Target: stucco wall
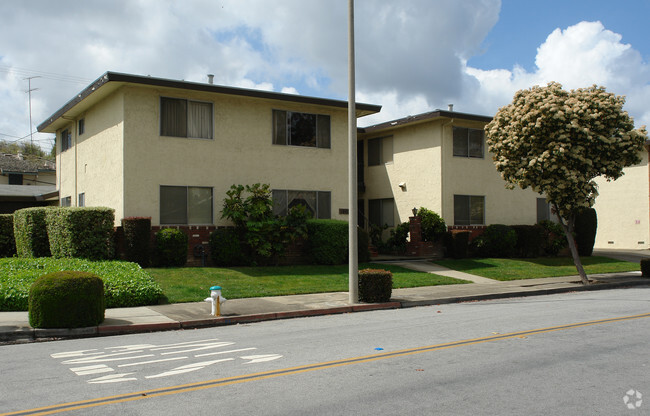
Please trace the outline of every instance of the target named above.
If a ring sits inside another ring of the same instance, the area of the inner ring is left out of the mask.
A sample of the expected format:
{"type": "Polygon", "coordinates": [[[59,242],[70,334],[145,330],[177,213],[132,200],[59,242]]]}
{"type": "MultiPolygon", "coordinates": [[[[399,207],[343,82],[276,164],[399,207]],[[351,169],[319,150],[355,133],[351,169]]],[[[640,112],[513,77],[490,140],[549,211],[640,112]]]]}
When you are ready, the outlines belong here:
{"type": "MultiPolygon", "coordinates": [[[[518,225],[523,224],[533,224],[537,222],[536,201],[539,195],[530,190],[522,190],[518,188],[511,190],[505,188],[506,183],[495,168],[491,155],[484,143],[484,158],[469,158],[453,156],[453,133],[452,126],[448,124],[444,128],[444,136],[442,149],[443,159],[443,187],[442,191],[443,199],[442,215],[448,225],[454,225],[454,195],[472,195],[485,197],[485,225],[496,224],[518,225]]],[[[480,129],[484,128],[484,123],[464,121],[454,121],[454,126],[480,129]]]]}
{"type": "Polygon", "coordinates": [[[228,189],[234,184],[268,183],[274,189],[331,191],[331,218],[347,220],[348,215],[339,215],[339,208],[347,208],[347,110],[292,103],[169,89],[130,86],[124,88],[125,100],[125,127],[124,174],[126,179],[124,191],[124,216],[151,216],[153,225],[160,224],[159,201],[160,185],[213,187],[213,217],[215,225],[228,224],[221,217],[221,208],[228,189]],[[160,136],[160,96],[212,102],[214,114],[214,136],[211,140],[160,136]],[[272,109],[331,115],[331,149],[272,145],[272,109]]]}
{"type": "Polygon", "coordinates": [[[85,193],[85,206],[105,206],[115,209],[116,224],[123,217],[122,193],[123,189],[122,137],[123,125],[123,94],[118,90],[80,116],[66,127],[72,132],[72,147],[61,153],[61,130],[57,131],[57,181],[60,198],[71,197],[71,206],[77,206],[79,193],[85,193]],[[85,120],[85,132],[80,136],[77,131],[78,126],[77,121],[82,118],[85,120]]]}
{"type": "Polygon", "coordinates": [[[649,185],[648,154],[644,151],[642,155],[643,159],[640,164],[624,169],[625,175],[615,181],[609,182],[599,177],[596,181],[599,187],[599,193],[594,206],[597,212],[598,224],[595,247],[600,248],[629,249],[646,249],[650,247],[649,217],[650,213],[649,194],[649,185]]]}

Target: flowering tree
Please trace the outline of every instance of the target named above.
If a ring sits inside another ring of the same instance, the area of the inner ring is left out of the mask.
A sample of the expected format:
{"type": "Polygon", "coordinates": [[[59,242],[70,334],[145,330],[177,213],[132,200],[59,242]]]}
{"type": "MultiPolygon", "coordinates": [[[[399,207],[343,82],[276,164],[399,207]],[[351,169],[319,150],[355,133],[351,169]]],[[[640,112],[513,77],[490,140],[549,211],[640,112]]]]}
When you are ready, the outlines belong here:
{"type": "Polygon", "coordinates": [[[623,168],[640,162],[640,156],[647,134],[644,126],[639,129],[634,129],[633,119],[622,109],[626,98],[606,92],[604,88],[595,86],[565,92],[560,83],[552,82],[545,87],[536,86],[516,93],[512,103],[500,109],[492,121],[486,127],[486,141],[497,169],[512,190],[516,185],[523,189],[530,188],[546,197],[565,232],[574,261],[584,284],[589,283],[578,255],[572,232],[574,227],[576,212],[583,208],[593,206],[598,193],[594,177],[603,176],[609,181],[614,180],[623,175],[623,168]]]}

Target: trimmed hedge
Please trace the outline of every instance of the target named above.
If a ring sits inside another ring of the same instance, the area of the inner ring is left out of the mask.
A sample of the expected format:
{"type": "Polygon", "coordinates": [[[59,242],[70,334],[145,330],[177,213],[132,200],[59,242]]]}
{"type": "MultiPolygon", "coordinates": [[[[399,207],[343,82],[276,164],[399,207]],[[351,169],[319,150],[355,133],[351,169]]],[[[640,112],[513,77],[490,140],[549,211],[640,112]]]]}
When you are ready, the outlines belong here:
{"type": "Polygon", "coordinates": [[[239,232],[234,228],[219,228],[210,234],[209,240],[210,250],[210,255],[214,265],[221,266],[239,266],[248,264],[248,260],[243,252],[244,248],[241,243],[239,232]]]}
{"type": "Polygon", "coordinates": [[[178,229],[172,228],[165,228],[156,233],[156,244],[157,264],[163,267],[181,267],[186,264],[188,252],[188,236],[183,232],[178,229]]]}
{"type": "Polygon", "coordinates": [[[0,257],[13,257],[16,253],[16,248],[14,235],[13,220],[13,214],[0,214],[0,257]]]}
{"type": "Polygon", "coordinates": [[[644,277],[650,277],[650,258],[645,258],[640,260],[640,266],[643,278],[644,277]]]}
{"type": "Polygon", "coordinates": [[[61,271],[44,275],[38,278],[32,285],[29,292],[29,324],[35,328],[79,328],[99,325],[104,319],[105,310],[104,289],[103,282],[101,278],[91,273],[76,271],[61,271]]]}
{"type": "Polygon", "coordinates": [[[33,282],[39,277],[45,274],[65,270],[83,271],[95,274],[101,277],[104,283],[106,307],[128,307],[158,304],[163,298],[163,293],[161,288],[146,271],[136,264],[122,261],[92,261],[81,259],[27,258],[0,258],[0,311],[27,311],[29,290],[33,282]]]}
{"type": "Polygon", "coordinates": [[[446,246],[448,254],[452,257],[457,259],[464,258],[468,257],[469,244],[469,240],[471,235],[471,231],[461,230],[450,230],[446,235],[446,246]]]}
{"type": "Polygon", "coordinates": [[[472,241],[472,244],[475,248],[477,255],[481,257],[489,257],[506,258],[510,257],[514,254],[517,241],[517,235],[513,228],[507,225],[501,224],[492,224],[487,227],[483,233],[472,241]]]}
{"type": "Polygon", "coordinates": [[[113,258],[114,252],[113,232],[114,228],[114,209],[103,207],[67,207],[58,209],[48,210],[46,214],[46,221],[51,253],[53,258],[84,258],[94,260],[104,260],[113,258]]]}
{"type": "Polygon", "coordinates": [[[138,263],[143,268],[148,267],[150,263],[151,217],[128,217],[121,220],[124,236],[124,247],[126,260],[132,262],[138,263]]]}
{"type": "Polygon", "coordinates": [[[577,213],[575,219],[574,232],[575,230],[575,239],[579,255],[582,256],[591,256],[593,251],[597,229],[597,215],[595,209],[591,208],[585,208],[577,213]]]}
{"type": "Polygon", "coordinates": [[[47,257],[51,256],[47,229],[46,224],[46,213],[55,210],[59,208],[47,207],[35,207],[18,210],[14,212],[14,233],[17,255],[20,257],[30,258],[39,257],[47,257]]]}
{"type": "Polygon", "coordinates": [[[359,271],[358,279],[359,299],[360,302],[371,303],[380,303],[390,301],[392,290],[392,274],[390,271],[374,269],[365,269],[359,271]]]}
{"type": "Polygon", "coordinates": [[[417,216],[421,217],[421,229],[423,241],[435,242],[441,240],[445,235],[447,231],[447,227],[445,221],[436,213],[423,207],[421,207],[417,212],[417,216]]]}
{"type": "Polygon", "coordinates": [[[348,235],[349,230],[348,222],[339,220],[331,220],[318,219],[316,220],[307,220],[308,250],[315,264],[323,264],[327,265],[342,264],[346,262],[348,257],[348,244],[349,240],[348,235]]]}
{"type": "Polygon", "coordinates": [[[542,253],[543,249],[544,235],[544,229],[538,225],[515,225],[511,227],[515,231],[517,239],[515,250],[518,257],[529,258],[539,257],[542,253]]]}

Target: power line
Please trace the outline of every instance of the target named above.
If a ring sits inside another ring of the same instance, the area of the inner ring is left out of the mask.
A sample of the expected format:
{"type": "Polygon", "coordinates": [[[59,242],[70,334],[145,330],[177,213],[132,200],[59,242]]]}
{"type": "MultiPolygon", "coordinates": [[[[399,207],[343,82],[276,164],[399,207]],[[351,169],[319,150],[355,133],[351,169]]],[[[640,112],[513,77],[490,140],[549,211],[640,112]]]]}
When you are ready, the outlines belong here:
{"type": "Polygon", "coordinates": [[[40,77],[46,79],[76,84],[89,84],[93,80],[87,78],[44,71],[23,68],[10,66],[0,66],[0,72],[4,73],[13,74],[26,78],[40,77]]]}

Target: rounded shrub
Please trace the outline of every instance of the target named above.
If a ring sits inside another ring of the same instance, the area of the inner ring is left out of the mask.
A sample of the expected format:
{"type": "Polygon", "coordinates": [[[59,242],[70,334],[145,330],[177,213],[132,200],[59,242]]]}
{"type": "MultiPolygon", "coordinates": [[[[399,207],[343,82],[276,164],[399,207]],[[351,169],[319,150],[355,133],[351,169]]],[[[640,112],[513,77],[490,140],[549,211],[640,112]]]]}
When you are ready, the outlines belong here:
{"type": "Polygon", "coordinates": [[[441,240],[445,235],[447,231],[447,227],[445,221],[436,213],[425,208],[421,207],[416,214],[421,218],[421,228],[423,240],[433,242],[441,240]]]}
{"type": "Polygon", "coordinates": [[[407,240],[410,230],[410,223],[405,222],[398,225],[393,229],[390,230],[390,236],[387,241],[387,245],[391,248],[390,249],[398,254],[403,254],[406,252],[407,244],[407,240]]]}
{"type": "Polygon", "coordinates": [[[586,208],[581,210],[576,214],[574,227],[575,235],[575,239],[577,246],[578,252],[580,256],[591,256],[593,251],[597,229],[597,215],[595,209],[591,208],[586,208]]]}
{"type": "Polygon", "coordinates": [[[647,277],[650,278],[650,258],[644,258],[640,260],[640,266],[642,274],[643,277],[647,277]]]}
{"type": "Polygon", "coordinates": [[[511,257],[515,252],[517,241],[517,235],[513,228],[509,226],[501,224],[492,224],[487,227],[483,233],[472,242],[475,248],[477,255],[481,257],[511,257]]]}
{"type": "Polygon", "coordinates": [[[240,241],[240,236],[237,230],[233,228],[218,228],[210,236],[209,242],[210,246],[210,253],[213,263],[218,266],[235,266],[247,264],[247,260],[243,252],[242,253],[243,248],[240,241]]]}
{"type": "Polygon", "coordinates": [[[28,312],[30,325],[35,328],[79,328],[99,325],[104,320],[105,306],[103,280],[93,273],[74,271],[61,271],[47,274],[40,277],[31,285],[29,293],[28,312]]]}
{"type": "Polygon", "coordinates": [[[469,242],[471,236],[471,232],[466,230],[450,230],[446,235],[446,247],[448,255],[456,259],[465,258],[468,256],[469,242]]]}
{"type": "Polygon", "coordinates": [[[181,267],[186,264],[188,252],[188,238],[186,234],[179,230],[174,228],[167,228],[159,231],[156,235],[156,249],[158,265],[165,267],[181,267]]]}
{"type": "Polygon", "coordinates": [[[48,210],[59,209],[51,207],[33,207],[15,211],[13,222],[16,248],[18,257],[30,258],[39,257],[50,257],[51,254],[46,222],[46,215],[48,210]]]}
{"type": "Polygon", "coordinates": [[[380,303],[389,301],[392,293],[392,275],[391,271],[372,269],[359,270],[358,278],[359,300],[366,303],[380,303]]]}
{"type": "Polygon", "coordinates": [[[348,223],[344,221],[336,220],[317,219],[317,220],[307,220],[307,230],[309,251],[315,263],[328,265],[343,264],[348,257],[349,229],[348,223]]]}
{"type": "Polygon", "coordinates": [[[544,229],[539,225],[516,225],[512,227],[515,231],[517,237],[516,252],[516,256],[524,258],[532,258],[540,256],[543,250],[544,236],[544,229]]]}
{"type": "Polygon", "coordinates": [[[13,214],[0,214],[0,257],[13,257],[16,253],[16,248],[14,235],[13,222],[13,214]]]}

